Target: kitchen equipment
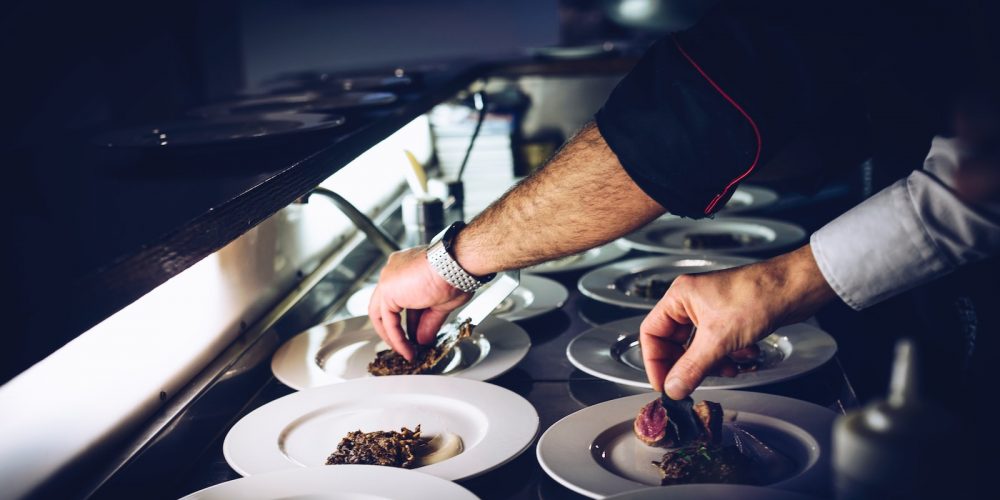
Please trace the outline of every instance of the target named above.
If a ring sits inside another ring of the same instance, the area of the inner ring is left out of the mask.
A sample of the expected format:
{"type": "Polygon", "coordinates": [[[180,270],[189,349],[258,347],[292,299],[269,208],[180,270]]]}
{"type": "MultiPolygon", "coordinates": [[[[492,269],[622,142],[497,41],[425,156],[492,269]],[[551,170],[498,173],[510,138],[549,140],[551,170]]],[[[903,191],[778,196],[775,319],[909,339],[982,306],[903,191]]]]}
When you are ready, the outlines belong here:
{"type": "MultiPolygon", "coordinates": [[[[839,417],[834,425],[833,442],[833,458],[836,498],[847,500],[878,498],[938,498],[950,492],[957,492],[957,485],[949,486],[962,477],[958,468],[966,462],[961,457],[945,458],[941,454],[958,441],[957,421],[953,415],[921,397],[917,376],[916,348],[910,339],[897,341],[888,398],[870,403],[863,408],[839,417]]],[[[983,432],[994,432],[991,428],[983,432]]]]}
{"type": "Polygon", "coordinates": [[[490,284],[482,290],[478,292],[474,298],[458,312],[455,320],[445,324],[442,330],[438,333],[436,344],[439,348],[455,344],[459,339],[460,331],[463,325],[467,323],[474,328],[478,325],[492,312],[520,285],[520,270],[511,270],[498,273],[490,284]]]}
{"type": "Polygon", "coordinates": [[[167,120],[133,127],[110,131],[93,138],[97,145],[109,147],[160,148],[170,148],[238,143],[256,141],[267,138],[326,130],[341,126],[345,121],[344,116],[315,113],[265,113],[199,119],[195,118],[175,120],[167,120]]]}
{"type": "Polygon", "coordinates": [[[404,225],[406,246],[426,245],[440,232],[445,228],[445,213],[443,201],[439,198],[428,195],[405,194],[401,203],[402,218],[404,225]]]}
{"type": "Polygon", "coordinates": [[[312,91],[301,91],[290,93],[261,96],[211,104],[194,109],[190,112],[190,116],[209,117],[270,113],[308,113],[352,110],[389,105],[397,101],[397,95],[387,92],[349,92],[327,93],[312,91]]]}
{"type": "MultiPolygon", "coordinates": [[[[558,282],[547,278],[526,274],[520,277],[520,285],[493,311],[492,316],[510,321],[518,321],[536,317],[562,307],[568,298],[568,292],[564,286],[558,282]]],[[[366,315],[370,299],[375,287],[373,283],[360,289],[349,298],[345,306],[349,314],[356,316],[366,315]]]]}

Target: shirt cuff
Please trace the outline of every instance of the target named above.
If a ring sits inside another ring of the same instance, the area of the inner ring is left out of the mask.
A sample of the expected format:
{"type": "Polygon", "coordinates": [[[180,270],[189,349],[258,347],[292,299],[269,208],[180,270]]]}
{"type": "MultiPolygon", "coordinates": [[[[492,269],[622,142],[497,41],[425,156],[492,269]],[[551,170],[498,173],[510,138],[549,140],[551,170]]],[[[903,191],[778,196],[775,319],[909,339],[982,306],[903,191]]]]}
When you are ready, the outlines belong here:
{"type": "Polygon", "coordinates": [[[891,296],[928,281],[951,270],[953,265],[939,250],[921,222],[907,185],[909,179],[902,179],[826,225],[811,236],[810,244],[818,265],[825,279],[844,302],[856,310],[864,309],[891,296]]]}

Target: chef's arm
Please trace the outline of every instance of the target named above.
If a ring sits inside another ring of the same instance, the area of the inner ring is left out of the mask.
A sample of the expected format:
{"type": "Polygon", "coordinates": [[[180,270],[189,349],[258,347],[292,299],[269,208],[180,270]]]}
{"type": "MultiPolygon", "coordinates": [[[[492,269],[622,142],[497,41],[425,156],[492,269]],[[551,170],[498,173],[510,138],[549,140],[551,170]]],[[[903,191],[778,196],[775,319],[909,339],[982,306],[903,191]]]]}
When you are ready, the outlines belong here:
{"type": "MultiPolygon", "coordinates": [[[[497,271],[519,268],[577,252],[608,242],[641,226],[664,212],[663,207],[643,192],[625,171],[592,122],[568,141],[545,167],[520,183],[473,220],[457,236],[452,254],[459,265],[473,275],[484,276],[497,271]]],[[[450,312],[468,300],[469,296],[449,284],[430,267],[423,246],[392,253],[383,269],[369,305],[369,315],[376,331],[392,348],[408,359],[412,359],[415,350],[405,339],[400,321],[400,312],[409,309],[410,328],[416,328],[418,342],[425,344],[431,342],[450,312]]]]}
{"type": "Polygon", "coordinates": [[[595,125],[591,121],[563,147],[545,167],[516,186],[474,219],[457,237],[454,257],[462,267],[474,275],[486,275],[497,271],[520,268],[579,252],[605,243],[641,227],[664,212],[664,208],[642,191],[625,171],[595,125]]]}
{"type": "MultiPolygon", "coordinates": [[[[916,171],[841,216],[814,233],[808,246],[771,260],[736,269],[684,277],[676,280],[642,325],[640,338],[648,377],[656,389],[664,384],[670,397],[683,397],[699,385],[711,368],[728,353],[749,346],[778,327],[807,318],[827,302],[838,297],[854,309],[862,309],[951,272],[961,266],[1000,253],[1000,203],[969,204],[953,187],[961,175],[957,142],[936,137],[922,171],[916,171]],[[680,348],[694,324],[699,327],[688,351],[680,348]]],[[[983,198],[993,199],[995,192],[983,198]]]]}
{"type": "Polygon", "coordinates": [[[946,274],[963,265],[980,260],[1000,252],[1000,204],[995,202],[973,205],[966,202],[954,188],[960,175],[959,160],[960,152],[955,139],[935,138],[923,170],[914,172],[828,224],[812,235],[811,242],[819,269],[840,298],[852,308],[862,309],[946,274]]]}

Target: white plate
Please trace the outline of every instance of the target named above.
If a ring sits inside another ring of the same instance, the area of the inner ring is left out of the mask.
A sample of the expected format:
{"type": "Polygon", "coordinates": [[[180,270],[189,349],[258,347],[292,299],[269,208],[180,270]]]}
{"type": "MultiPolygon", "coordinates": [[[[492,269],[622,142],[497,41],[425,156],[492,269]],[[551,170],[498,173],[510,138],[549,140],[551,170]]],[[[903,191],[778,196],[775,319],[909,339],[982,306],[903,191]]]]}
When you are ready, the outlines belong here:
{"type": "MultiPolygon", "coordinates": [[[[584,408],[558,421],[541,436],[536,449],[539,462],[548,475],[571,490],[593,498],[601,498],[660,484],[659,474],[650,462],[661,458],[665,450],[644,445],[633,434],[633,421],[640,408],[658,395],[651,393],[625,397],[584,408]]],[[[815,494],[825,492],[828,487],[829,475],[830,433],[836,414],[828,409],[799,400],[766,394],[743,391],[698,391],[692,395],[696,401],[706,399],[720,403],[725,410],[737,412],[735,423],[756,435],[768,445],[792,459],[797,467],[792,476],[768,486],[775,488],[815,494]]],[[[664,493],[676,487],[667,485],[664,493]]]]}
{"type": "MultiPolygon", "coordinates": [[[[283,344],[272,357],[272,372],[279,381],[297,390],[371,376],[367,370],[368,364],[375,359],[377,352],[388,348],[373,329],[368,316],[361,316],[316,326],[297,335],[283,344]]],[[[473,330],[472,338],[459,344],[455,355],[440,374],[478,380],[486,380],[502,375],[522,360],[531,346],[530,337],[521,327],[506,320],[489,317],[473,330]]]]}
{"type": "Polygon", "coordinates": [[[223,450],[226,461],[237,473],[246,476],[281,470],[322,465],[348,432],[359,430],[366,432],[421,426],[423,436],[434,437],[449,433],[457,436],[462,440],[463,451],[454,457],[415,469],[448,480],[462,480],[488,472],[512,460],[529,447],[538,430],[539,420],[537,412],[529,402],[511,391],[488,383],[453,377],[422,375],[361,378],[344,383],[308,389],[282,397],[255,410],[235,424],[224,439],[223,450]]]}
{"type": "Polygon", "coordinates": [[[755,259],[732,256],[708,256],[700,257],[678,256],[659,256],[631,259],[606,265],[591,271],[582,276],[578,282],[578,288],[583,295],[598,301],[622,307],[646,310],[651,310],[660,298],[649,298],[633,294],[629,290],[635,281],[645,281],[653,278],[671,283],[678,275],[714,271],[749,264],[758,261],[755,259]]]}
{"type": "MultiPolygon", "coordinates": [[[[756,371],[741,373],[733,377],[710,376],[701,384],[700,389],[730,389],[745,388],[777,383],[802,376],[820,367],[831,359],[837,351],[836,341],[830,335],[813,325],[806,323],[799,323],[778,328],[774,333],[758,342],[762,352],[762,364],[756,371]]],[[[650,388],[645,372],[641,353],[638,343],[638,331],[644,316],[638,316],[608,323],[588,330],[572,340],[567,347],[567,357],[575,367],[593,376],[616,383],[637,387],[650,388]]]]}
{"type": "MultiPolygon", "coordinates": [[[[518,288],[493,311],[493,316],[511,321],[517,321],[532,318],[562,307],[568,298],[568,292],[563,285],[553,280],[539,276],[522,274],[518,288]]],[[[367,285],[356,292],[347,300],[346,307],[350,314],[359,316],[366,315],[371,296],[376,285],[367,285]]]]}
{"type": "Polygon", "coordinates": [[[411,470],[370,465],[341,465],[286,470],[227,481],[185,496],[181,500],[375,500],[439,500],[443,499],[476,500],[476,496],[464,488],[450,481],[411,470]]]}
{"type": "Polygon", "coordinates": [[[736,255],[764,253],[787,249],[805,241],[807,235],[804,229],[796,225],[771,219],[743,217],[725,217],[727,218],[698,220],[686,219],[659,219],[623,238],[622,242],[629,247],[643,251],[681,255],[736,255]],[[744,246],[728,248],[703,248],[689,249],[684,247],[684,237],[693,234],[728,234],[745,235],[756,240],[744,246]]]}
{"type": "Polygon", "coordinates": [[[625,255],[629,250],[620,240],[573,255],[542,263],[523,269],[525,273],[545,274],[550,273],[559,273],[580,270],[600,265],[617,259],[625,255]]]}
{"type": "Polygon", "coordinates": [[[733,194],[727,204],[716,214],[720,216],[724,216],[756,210],[775,203],[779,198],[778,193],[768,188],[759,186],[745,185],[740,185],[733,194]]]}
{"type": "Polygon", "coordinates": [[[818,498],[794,492],[765,487],[744,485],[724,484],[692,484],[671,486],[669,490],[665,490],[661,487],[652,487],[611,496],[605,500],[659,500],[666,498],[673,500],[815,500],[818,498]]]}

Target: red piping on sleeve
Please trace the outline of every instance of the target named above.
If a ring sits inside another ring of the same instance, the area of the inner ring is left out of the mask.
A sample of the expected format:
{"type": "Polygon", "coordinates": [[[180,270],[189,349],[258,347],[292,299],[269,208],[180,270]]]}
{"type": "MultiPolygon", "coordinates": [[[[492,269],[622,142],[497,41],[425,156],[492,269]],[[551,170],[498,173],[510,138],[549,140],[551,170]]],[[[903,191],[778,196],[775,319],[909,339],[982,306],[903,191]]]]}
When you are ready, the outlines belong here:
{"type": "Polygon", "coordinates": [[[716,195],[711,201],[704,211],[705,215],[709,215],[722,198],[737,184],[752,172],[757,165],[759,161],[762,148],[762,140],[760,132],[755,122],[749,114],[715,82],[695,61],[683,48],[674,36],[671,36],[673,42],[681,54],[714,89],[742,115],[749,123],[755,135],[756,141],[756,152],[752,162],[746,171],[727,184],[723,191],[716,195]]]}

